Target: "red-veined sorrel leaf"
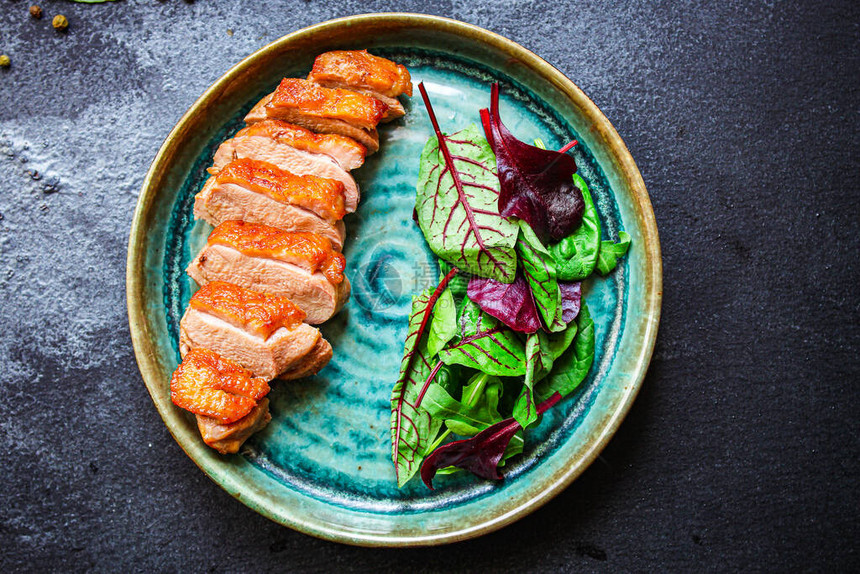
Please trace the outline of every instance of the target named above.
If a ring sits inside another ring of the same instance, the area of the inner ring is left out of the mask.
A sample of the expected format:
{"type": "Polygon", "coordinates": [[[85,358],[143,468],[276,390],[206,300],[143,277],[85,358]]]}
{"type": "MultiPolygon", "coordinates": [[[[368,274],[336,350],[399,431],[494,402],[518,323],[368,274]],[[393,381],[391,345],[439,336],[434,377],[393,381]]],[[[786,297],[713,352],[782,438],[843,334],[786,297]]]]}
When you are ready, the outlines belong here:
{"type": "Polygon", "coordinates": [[[391,400],[391,419],[392,459],[394,463],[399,487],[404,485],[417,470],[442,422],[433,420],[427,412],[417,408],[418,397],[432,369],[423,336],[435,304],[450,280],[458,271],[455,267],[442,280],[435,290],[427,289],[419,296],[414,298],[399,377],[393,388],[391,400]]]}
{"type": "Polygon", "coordinates": [[[514,280],[516,265],[515,244],[518,230],[517,225],[499,215],[499,180],[496,174],[496,160],[489,145],[475,125],[449,136],[442,134],[423,84],[418,84],[437,137],[429,139],[421,155],[415,214],[419,225],[431,249],[441,258],[470,273],[508,283],[514,280]]]}
{"type": "Polygon", "coordinates": [[[501,186],[498,207],[501,215],[506,217],[515,216],[528,222],[543,241],[550,238],[557,242],[571,233],[581,223],[584,206],[582,194],[572,181],[572,176],[576,171],[575,159],[566,154],[529,145],[513,136],[501,122],[499,114],[499,93],[498,84],[492,85],[490,110],[481,109],[481,117],[486,137],[496,156],[498,175],[501,186]]]}
{"type": "MultiPolygon", "coordinates": [[[[433,489],[432,480],[439,469],[451,466],[455,466],[468,470],[485,479],[499,480],[503,478],[498,469],[498,465],[511,439],[522,427],[514,418],[509,418],[490,427],[470,438],[442,445],[426,458],[421,467],[421,478],[428,487],[433,489]]],[[[555,393],[545,401],[539,404],[536,410],[538,415],[542,414],[557,403],[562,397],[555,393]]]]}
{"type": "Polygon", "coordinates": [[[461,313],[461,333],[455,341],[440,351],[439,357],[446,364],[459,364],[479,370],[489,375],[502,376],[522,376],[525,372],[525,355],[523,345],[516,335],[508,329],[501,326],[496,319],[485,313],[472,300],[466,300],[461,313]]]}
{"type": "Polygon", "coordinates": [[[467,291],[469,299],[478,304],[482,310],[496,318],[515,331],[527,333],[532,333],[538,330],[541,325],[537,309],[528,284],[522,273],[517,273],[514,282],[508,284],[481,277],[472,277],[469,282],[467,291]]]}

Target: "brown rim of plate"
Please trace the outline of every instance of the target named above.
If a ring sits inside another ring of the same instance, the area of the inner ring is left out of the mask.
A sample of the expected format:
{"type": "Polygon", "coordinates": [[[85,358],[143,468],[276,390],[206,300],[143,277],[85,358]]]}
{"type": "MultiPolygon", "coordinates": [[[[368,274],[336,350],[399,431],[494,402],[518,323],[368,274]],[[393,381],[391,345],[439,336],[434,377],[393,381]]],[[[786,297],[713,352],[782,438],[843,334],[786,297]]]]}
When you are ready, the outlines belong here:
{"type": "Polygon", "coordinates": [[[629,410],[640,389],[653,352],[661,311],[662,289],[662,265],[659,237],[651,203],[641,175],[625,144],[613,126],[594,103],[567,77],[537,55],[516,43],[488,30],[448,18],[413,13],[373,13],[334,19],[293,32],[263,47],[236,64],[199,97],[170,132],[155,157],[145,178],[134,214],[129,239],[126,278],[126,289],[130,331],[137,362],[147,388],[168,429],[188,456],[211,478],[234,497],[269,519],[316,537],[354,545],[376,547],[404,547],[437,545],[470,539],[495,531],[538,509],[560,493],[591,464],[613,435],[629,410]],[[568,98],[593,124],[593,129],[609,150],[618,170],[630,189],[643,240],[645,289],[644,316],[648,318],[646,328],[639,334],[643,343],[637,362],[633,384],[627,386],[620,404],[590,443],[584,456],[555,476],[537,496],[516,503],[513,507],[487,521],[461,529],[419,537],[375,534],[359,538],[355,533],[284,522],[264,505],[243,495],[240,484],[226,484],[229,480],[216,480],[207,462],[198,460],[180,440],[180,429],[166,418],[166,409],[172,408],[168,397],[159,399],[160,371],[143,299],[146,230],[155,193],[193,118],[220,98],[232,82],[248,70],[256,60],[284,50],[291,44],[314,35],[336,31],[343,26],[371,26],[409,28],[453,34],[476,40],[517,60],[527,69],[548,81],[568,98]]]}

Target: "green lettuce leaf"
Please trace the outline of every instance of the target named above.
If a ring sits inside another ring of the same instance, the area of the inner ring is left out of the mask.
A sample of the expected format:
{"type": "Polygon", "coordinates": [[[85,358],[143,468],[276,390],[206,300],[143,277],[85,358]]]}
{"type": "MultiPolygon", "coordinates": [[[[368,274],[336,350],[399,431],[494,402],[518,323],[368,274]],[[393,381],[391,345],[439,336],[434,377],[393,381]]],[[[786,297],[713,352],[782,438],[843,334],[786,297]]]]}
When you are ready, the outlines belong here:
{"type": "Polygon", "coordinates": [[[573,180],[582,193],[585,205],[582,222],[575,232],[549,248],[556,262],[558,280],[566,281],[574,281],[583,279],[592,273],[596,265],[601,241],[601,228],[598,213],[591,196],[586,183],[578,174],[574,174],[573,180]]]}
{"type": "Polygon", "coordinates": [[[564,397],[576,390],[585,379],[593,363],[595,347],[595,334],[594,325],[586,304],[583,302],[577,321],[577,333],[571,346],[556,360],[550,374],[536,387],[536,394],[540,400],[544,400],[557,392],[564,397]]]}
{"type": "Polygon", "coordinates": [[[463,401],[457,401],[439,385],[434,384],[430,386],[422,402],[422,406],[435,418],[443,419],[447,427],[453,432],[462,436],[472,436],[503,419],[498,412],[498,404],[502,386],[498,378],[487,375],[483,373],[478,373],[463,390],[463,401]]]}
{"type": "Polygon", "coordinates": [[[512,417],[525,429],[537,420],[537,413],[533,390],[535,383],[549,373],[553,365],[553,359],[547,335],[541,331],[529,335],[525,345],[526,369],[523,386],[515,404],[512,417]]]}
{"type": "Polygon", "coordinates": [[[622,230],[619,234],[619,242],[615,243],[611,241],[602,241],[596,267],[599,274],[605,276],[616,267],[618,258],[626,254],[630,244],[630,235],[622,230]]]}
{"type": "Polygon", "coordinates": [[[566,325],[562,319],[561,293],[556,276],[556,270],[554,261],[550,252],[541,242],[529,225],[524,221],[520,221],[520,233],[517,241],[516,248],[519,255],[523,273],[531,291],[536,306],[544,324],[552,332],[565,330],[566,325]]]}
{"type": "Polygon", "coordinates": [[[573,320],[564,331],[556,333],[552,333],[548,335],[548,349],[553,360],[558,359],[568,348],[576,336],[578,329],[577,323],[573,320]]]}
{"type": "Polygon", "coordinates": [[[434,307],[428,337],[427,345],[428,353],[431,357],[435,357],[439,352],[457,333],[457,313],[453,295],[450,288],[446,288],[440,296],[434,307]]]}

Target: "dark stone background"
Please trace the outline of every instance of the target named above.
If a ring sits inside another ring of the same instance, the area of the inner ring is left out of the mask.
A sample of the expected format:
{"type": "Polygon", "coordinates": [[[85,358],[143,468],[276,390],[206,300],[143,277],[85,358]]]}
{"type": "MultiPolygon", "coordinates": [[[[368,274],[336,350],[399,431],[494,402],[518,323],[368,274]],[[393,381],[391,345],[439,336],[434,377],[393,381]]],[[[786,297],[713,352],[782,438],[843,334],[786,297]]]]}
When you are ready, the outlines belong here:
{"type": "Polygon", "coordinates": [[[93,6],[46,0],[44,20],[30,20],[26,2],[0,0],[0,53],[10,54],[14,65],[0,74],[0,440],[0,570],[295,571],[738,571],[857,571],[860,503],[858,478],[859,318],[858,99],[860,9],[856,2],[380,2],[376,1],[126,2],[93,6]],[[135,363],[127,327],[124,286],[127,235],[142,176],[166,134],[197,96],[235,62],[284,33],[337,16],[385,10],[433,12],[490,28],[530,48],[561,69],[595,100],[626,140],[650,190],[662,238],[665,285],[662,325],[652,365],[637,403],[599,461],[551,504],[513,526],[474,541],[438,549],[370,550],[319,541],[271,523],[231,498],[201,473],[172,440],[149,399],[135,363]],[[67,35],[53,32],[49,19],[60,11],[72,22],[67,35]]]}

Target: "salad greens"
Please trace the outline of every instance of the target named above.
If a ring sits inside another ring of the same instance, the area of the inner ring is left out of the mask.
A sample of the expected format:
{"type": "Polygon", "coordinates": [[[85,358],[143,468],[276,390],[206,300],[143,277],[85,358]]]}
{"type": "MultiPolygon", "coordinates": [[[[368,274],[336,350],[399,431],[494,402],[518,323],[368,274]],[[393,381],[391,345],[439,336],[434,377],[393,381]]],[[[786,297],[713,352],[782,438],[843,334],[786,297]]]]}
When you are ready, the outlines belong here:
{"type": "Polygon", "coordinates": [[[422,152],[414,217],[439,262],[442,276],[438,285],[414,296],[400,372],[391,397],[392,456],[399,486],[406,484],[420,469],[423,482],[431,489],[434,476],[465,470],[487,479],[501,479],[500,466],[524,449],[524,431],[539,422],[541,414],[581,387],[591,369],[595,352],[595,326],[582,296],[582,280],[611,272],[630,246],[630,236],[621,230],[618,242],[602,241],[599,215],[585,181],[575,172],[575,161],[565,153],[576,141],[557,152],[545,150],[539,139],[533,147],[515,139],[498,118],[498,86],[493,86],[490,110],[480,110],[486,139],[474,125],[448,136],[442,133],[423,84],[418,85],[435,132],[422,152]]]}
{"type": "Polygon", "coordinates": [[[486,374],[498,376],[522,376],[525,372],[525,351],[522,343],[513,331],[499,326],[498,320],[480,309],[478,305],[467,298],[460,317],[461,332],[456,340],[440,351],[439,356],[442,362],[449,365],[457,364],[476,369],[486,374]]]}
{"type": "Polygon", "coordinates": [[[562,319],[561,290],[558,283],[554,260],[549,251],[540,241],[526,221],[520,221],[521,229],[516,246],[522,267],[523,274],[531,290],[535,304],[548,330],[553,332],[565,330],[566,326],[562,319]]]}
{"type": "MultiPolygon", "coordinates": [[[[450,136],[445,136],[437,129],[437,136],[428,141],[422,154],[415,211],[418,223],[433,253],[464,271],[506,283],[513,282],[516,269],[515,245],[518,229],[517,224],[499,215],[498,208],[499,181],[496,175],[496,161],[491,149],[476,127],[471,126],[450,136]]],[[[435,116],[431,114],[435,126],[435,116]]]]}
{"type": "Polygon", "coordinates": [[[558,278],[567,281],[580,280],[585,278],[593,272],[601,245],[601,229],[598,214],[585,181],[576,173],[572,179],[581,192],[585,203],[582,222],[579,228],[570,235],[549,248],[557,264],[558,278]]]}
{"type": "Polygon", "coordinates": [[[566,236],[577,227],[582,219],[584,205],[582,195],[570,179],[577,169],[574,158],[566,153],[547,150],[541,147],[528,145],[514,137],[502,123],[499,114],[499,84],[493,84],[491,91],[491,104],[489,110],[485,109],[480,112],[485,133],[498,162],[498,176],[501,186],[498,206],[502,216],[519,218],[529,223],[542,240],[552,239],[558,241],[566,236]]]}
{"type": "Polygon", "coordinates": [[[476,276],[471,278],[468,285],[467,294],[470,300],[476,303],[487,313],[496,318],[515,331],[527,333],[536,332],[541,326],[540,320],[536,306],[528,284],[522,273],[517,273],[515,279],[512,283],[503,283],[492,279],[476,276]]]}
{"type": "Polygon", "coordinates": [[[392,456],[395,466],[399,486],[405,484],[417,470],[418,466],[429,451],[429,446],[439,429],[441,422],[431,417],[426,411],[418,408],[418,399],[425,381],[431,372],[430,359],[432,358],[427,351],[427,343],[422,337],[437,299],[456,270],[452,270],[444,277],[435,291],[428,288],[420,296],[414,297],[405,346],[399,377],[393,388],[391,402],[391,412],[392,456]]]}
{"type": "Polygon", "coordinates": [[[597,262],[597,272],[605,276],[615,268],[618,258],[626,254],[630,243],[630,236],[622,230],[619,234],[619,242],[602,241],[597,262]]]}
{"type": "MultiPolygon", "coordinates": [[[[508,418],[482,431],[471,438],[451,442],[436,449],[426,460],[421,468],[421,478],[428,487],[433,489],[432,480],[439,470],[453,465],[470,471],[482,478],[497,480],[503,479],[498,468],[513,439],[522,429],[514,418],[508,418]]],[[[561,398],[559,394],[554,395],[536,407],[537,415],[541,414],[556,404],[561,398]]]]}

